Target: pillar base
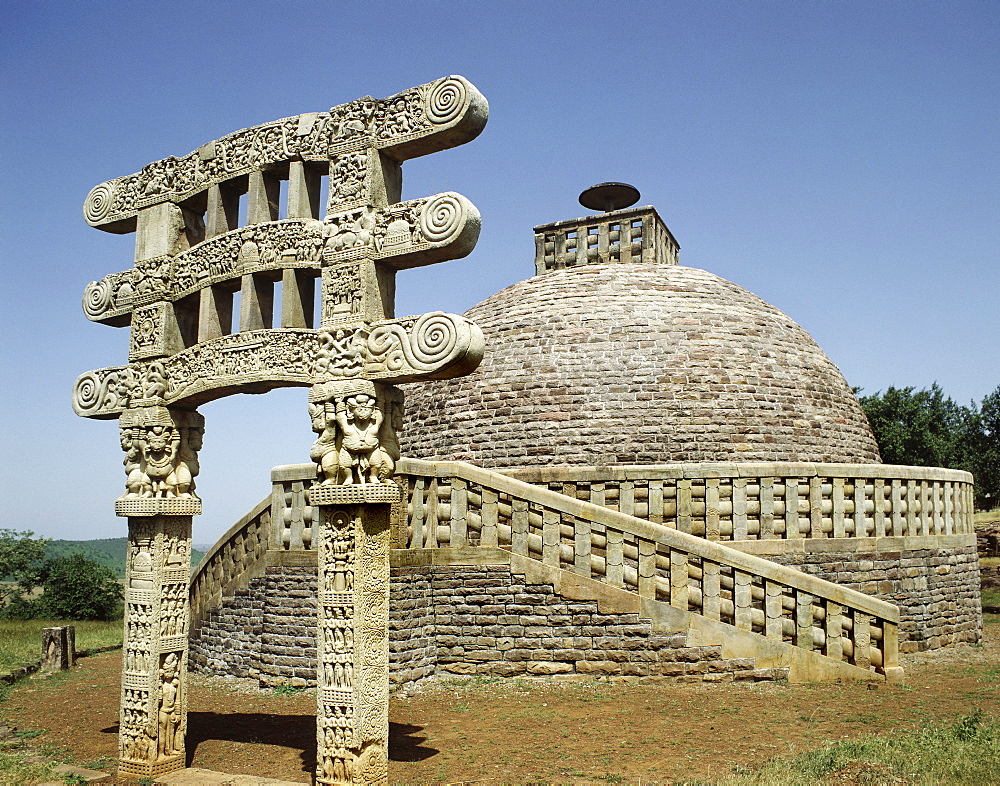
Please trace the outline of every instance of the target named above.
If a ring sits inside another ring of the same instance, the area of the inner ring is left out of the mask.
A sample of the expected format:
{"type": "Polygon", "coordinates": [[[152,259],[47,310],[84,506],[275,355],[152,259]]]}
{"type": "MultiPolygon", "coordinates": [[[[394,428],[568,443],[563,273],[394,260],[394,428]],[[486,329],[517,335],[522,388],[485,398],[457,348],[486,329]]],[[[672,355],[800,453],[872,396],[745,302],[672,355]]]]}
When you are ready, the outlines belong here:
{"type": "Polygon", "coordinates": [[[154,761],[137,761],[126,759],[120,759],[118,763],[118,774],[151,778],[181,769],[186,768],[186,757],[183,753],[154,761]]]}

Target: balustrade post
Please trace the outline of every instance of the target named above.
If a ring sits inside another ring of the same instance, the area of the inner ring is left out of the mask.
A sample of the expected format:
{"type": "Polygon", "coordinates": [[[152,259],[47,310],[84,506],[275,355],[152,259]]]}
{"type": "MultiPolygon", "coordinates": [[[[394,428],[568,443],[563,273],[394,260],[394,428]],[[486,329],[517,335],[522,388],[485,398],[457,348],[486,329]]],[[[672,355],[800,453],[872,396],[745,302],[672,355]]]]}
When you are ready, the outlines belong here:
{"type": "Polygon", "coordinates": [[[606,532],[606,548],[605,579],[611,586],[624,587],[624,535],[621,531],[608,528],[606,532]]]}
{"type": "Polygon", "coordinates": [[[488,547],[495,547],[499,545],[498,528],[498,495],[496,491],[482,488],[482,503],[481,507],[482,527],[480,539],[480,545],[488,547]]]}
{"type": "Polygon", "coordinates": [[[720,484],[718,478],[706,478],[705,495],[705,538],[711,541],[718,541],[720,538],[720,513],[719,488],[720,484]]]}
{"type": "Polygon", "coordinates": [[[687,611],[689,607],[689,584],[688,553],[674,549],[670,549],[670,606],[687,611]]]}
{"type": "Polygon", "coordinates": [[[720,574],[720,565],[714,561],[702,560],[703,573],[702,584],[702,614],[709,619],[720,620],[720,603],[721,597],[720,574]]]}
{"type": "Polygon", "coordinates": [[[811,594],[800,591],[795,591],[795,625],[795,646],[811,651],[814,649],[813,628],[813,598],[811,594]]]}
{"type": "Polygon", "coordinates": [[[543,520],[542,531],[542,559],[544,564],[559,568],[561,552],[560,516],[559,512],[545,508],[542,513],[543,520]]]}
{"type": "Polygon", "coordinates": [[[782,641],[783,633],[782,614],[783,610],[782,597],[782,586],[770,580],[765,580],[765,636],[782,641]]]}
{"type": "Polygon", "coordinates": [[[752,576],[744,571],[734,570],[734,588],[733,592],[734,612],[734,623],[737,628],[748,631],[752,631],[752,576]]]}
{"type": "Polygon", "coordinates": [[[799,483],[798,478],[786,478],[784,488],[784,497],[785,539],[800,538],[798,512],[799,503],[799,483]]]}
{"type": "Polygon", "coordinates": [[[770,477],[760,478],[759,506],[759,523],[760,521],[759,539],[772,539],[775,537],[774,530],[774,479],[770,477]]]}
{"type": "Polygon", "coordinates": [[[468,491],[466,482],[454,477],[451,481],[451,512],[449,546],[453,548],[468,546],[467,529],[468,507],[468,491]]]}
{"type": "Polygon", "coordinates": [[[747,483],[745,478],[736,478],[733,480],[732,499],[732,513],[733,529],[732,540],[737,541],[747,539],[748,522],[747,521],[747,494],[746,489],[747,483]]]}
{"type": "Polygon", "coordinates": [[[870,625],[870,618],[868,614],[857,612],[853,613],[853,629],[852,633],[853,645],[853,653],[851,661],[854,665],[864,669],[869,669],[871,665],[871,657],[870,648],[871,644],[870,625]]]}
{"type": "Polygon", "coordinates": [[[825,640],[823,654],[835,660],[839,661],[843,659],[843,648],[842,644],[843,626],[842,608],[840,604],[832,602],[826,602],[826,615],[824,623],[825,640]]]}

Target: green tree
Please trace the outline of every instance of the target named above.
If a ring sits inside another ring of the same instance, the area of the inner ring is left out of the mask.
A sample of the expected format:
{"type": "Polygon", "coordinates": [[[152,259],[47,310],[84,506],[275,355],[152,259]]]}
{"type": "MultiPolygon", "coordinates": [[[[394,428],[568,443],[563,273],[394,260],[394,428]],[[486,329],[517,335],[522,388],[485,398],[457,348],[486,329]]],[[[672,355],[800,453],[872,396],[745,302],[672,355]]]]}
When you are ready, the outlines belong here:
{"type": "Polygon", "coordinates": [[[34,538],[34,533],[29,531],[16,531],[8,529],[0,529],[0,610],[5,609],[12,604],[19,605],[26,602],[25,595],[29,595],[36,585],[40,570],[45,554],[47,539],[34,538]]]}
{"type": "Polygon", "coordinates": [[[945,467],[965,470],[973,473],[976,480],[976,505],[981,508],[989,508],[1000,502],[1000,387],[985,398],[978,409],[974,402],[968,407],[957,404],[935,383],[929,389],[917,391],[912,387],[901,388],[889,387],[885,392],[859,398],[874,433],[883,461],[889,464],[945,467]]]}
{"type": "Polygon", "coordinates": [[[43,565],[40,578],[44,591],[36,603],[37,616],[58,619],[89,620],[110,620],[121,616],[123,591],[113,570],[78,554],[50,559],[43,565]]]}
{"type": "Polygon", "coordinates": [[[984,509],[992,509],[1000,506],[1000,385],[983,399],[979,408],[975,448],[974,473],[976,477],[977,504],[984,509]]]}
{"type": "Polygon", "coordinates": [[[914,387],[900,388],[890,387],[883,393],[859,398],[874,433],[884,462],[891,464],[961,468],[971,470],[971,453],[965,439],[973,412],[957,404],[949,397],[945,397],[940,387],[934,383],[929,390],[915,391],[914,387]]]}

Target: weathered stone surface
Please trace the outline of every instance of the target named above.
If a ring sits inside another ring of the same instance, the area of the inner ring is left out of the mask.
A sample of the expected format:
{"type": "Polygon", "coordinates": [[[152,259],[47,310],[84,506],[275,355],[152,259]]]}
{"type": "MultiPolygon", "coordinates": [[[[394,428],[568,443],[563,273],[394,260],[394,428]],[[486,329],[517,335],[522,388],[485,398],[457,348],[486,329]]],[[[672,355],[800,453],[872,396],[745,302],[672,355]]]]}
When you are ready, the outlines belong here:
{"type": "MultiPolygon", "coordinates": [[[[633,613],[600,614],[594,601],[567,600],[546,584],[529,584],[506,565],[395,568],[392,572],[389,617],[389,653],[391,684],[406,685],[441,671],[454,674],[488,674],[497,676],[567,674],[688,676],[744,673],[754,668],[753,658],[723,659],[719,646],[687,647],[685,635],[653,633],[650,622],[633,613]],[[498,620],[496,608],[504,608],[503,619],[523,620],[521,598],[533,597],[529,615],[536,624],[510,627],[509,636],[494,637],[483,632],[498,620]],[[594,630],[594,636],[579,635],[582,629],[594,630]]],[[[310,685],[315,684],[316,651],[312,648],[288,649],[279,645],[289,629],[316,624],[315,605],[284,608],[285,599],[296,589],[315,592],[316,571],[308,568],[271,567],[263,578],[252,580],[250,590],[226,602],[205,620],[191,643],[191,668],[202,673],[256,676],[265,685],[290,684],[290,674],[305,674],[310,685]],[[267,625],[246,624],[248,614],[264,617],[267,625]]]]}
{"type": "Polygon", "coordinates": [[[427,459],[457,459],[493,469],[551,464],[639,464],[698,461],[808,461],[864,463],[878,461],[878,451],[860,406],[839,371],[807,333],[784,314],[745,290],[710,273],[690,267],[631,263],[596,264],[546,273],[511,286],[469,310],[466,315],[483,329],[489,349],[478,371],[460,380],[432,381],[406,386],[409,417],[401,442],[404,455],[427,459]]]}
{"type": "Polygon", "coordinates": [[[900,652],[924,651],[962,642],[976,643],[982,638],[982,615],[978,556],[974,545],[945,548],[928,548],[872,554],[856,553],[847,549],[845,543],[840,551],[817,553],[768,555],[768,559],[845,586],[859,590],[896,604],[900,610],[900,652]]]}

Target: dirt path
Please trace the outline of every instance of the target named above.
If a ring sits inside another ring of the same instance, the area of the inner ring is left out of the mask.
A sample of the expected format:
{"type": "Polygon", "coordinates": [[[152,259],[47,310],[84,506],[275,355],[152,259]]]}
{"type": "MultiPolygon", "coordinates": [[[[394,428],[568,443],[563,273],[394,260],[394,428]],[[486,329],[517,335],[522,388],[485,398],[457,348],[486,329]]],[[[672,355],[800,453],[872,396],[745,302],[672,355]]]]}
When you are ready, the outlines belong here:
{"type": "MultiPolygon", "coordinates": [[[[740,765],[757,765],[778,754],[817,747],[828,741],[909,729],[929,722],[950,721],[977,709],[1000,718],[1000,617],[992,617],[984,646],[960,647],[906,660],[908,680],[901,686],[745,684],[719,685],[551,680],[435,681],[391,699],[391,782],[396,783],[623,781],[662,782],[714,779],[740,765]]],[[[255,683],[191,676],[188,746],[190,766],[308,782],[315,762],[315,696],[312,690],[284,697],[256,689],[255,683]]],[[[65,750],[75,763],[111,767],[117,753],[117,713],[120,655],[112,654],[83,659],[72,675],[22,682],[0,709],[0,716],[21,731],[46,730],[31,742],[65,750]]]]}

